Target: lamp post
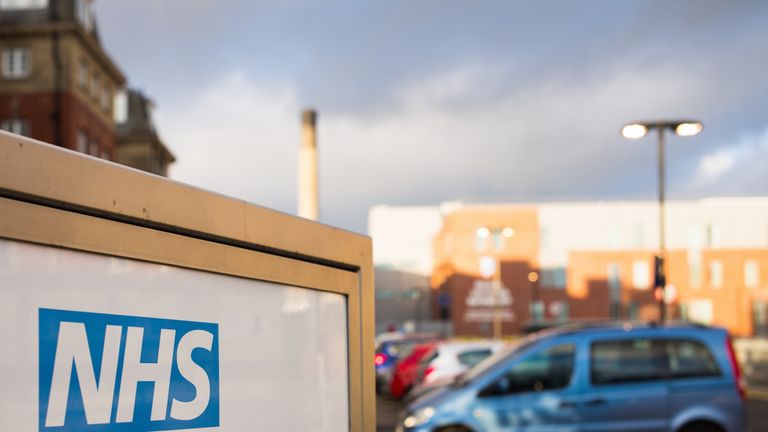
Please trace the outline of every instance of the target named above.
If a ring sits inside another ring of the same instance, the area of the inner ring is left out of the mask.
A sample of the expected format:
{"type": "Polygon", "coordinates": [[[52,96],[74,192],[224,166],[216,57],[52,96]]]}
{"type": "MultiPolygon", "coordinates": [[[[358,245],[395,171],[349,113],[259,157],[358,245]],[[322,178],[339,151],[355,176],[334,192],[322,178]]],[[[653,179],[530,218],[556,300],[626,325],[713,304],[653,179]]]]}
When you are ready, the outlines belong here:
{"type": "Polygon", "coordinates": [[[483,242],[484,248],[487,247],[487,241],[493,234],[493,240],[492,249],[494,252],[493,257],[485,256],[481,257],[481,272],[484,277],[488,278],[492,278],[493,306],[492,316],[493,332],[493,337],[498,340],[502,338],[502,320],[501,305],[502,301],[501,290],[503,285],[502,280],[501,268],[502,262],[502,253],[506,245],[501,242],[501,238],[507,239],[512,238],[515,234],[515,230],[508,226],[497,228],[490,228],[482,226],[476,229],[475,234],[477,238],[483,242]],[[489,258],[493,260],[491,265],[484,264],[484,258],[489,258]],[[495,243],[498,238],[499,242],[495,243]]]}
{"type": "Polygon", "coordinates": [[[677,136],[694,136],[701,132],[703,126],[701,122],[694,120],[686,120],[635,122],[627,124],[622,128],[621,132],[624,137],[630,139],[639,139],[643,137],[652,129],[656,129],[658,140],[658,189],[659,211],[659,249],[655,261],[655,294],[659,304],[660,322],[664,322],[666,317],[665,302],[665,289],[666,281],[665,258],[666,253],[665,234],[665,212],[664,208],[665,198],[665,140],[664,133],[666,129],[672,130],[677,136]]]}

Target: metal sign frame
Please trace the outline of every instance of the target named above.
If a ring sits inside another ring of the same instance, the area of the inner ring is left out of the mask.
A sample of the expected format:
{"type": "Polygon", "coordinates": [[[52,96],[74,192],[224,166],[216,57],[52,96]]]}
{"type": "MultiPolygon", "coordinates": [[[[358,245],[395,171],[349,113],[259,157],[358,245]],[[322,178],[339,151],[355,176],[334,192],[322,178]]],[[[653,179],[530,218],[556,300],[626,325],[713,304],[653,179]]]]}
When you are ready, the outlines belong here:
{"type": "Polygon", "coordinates": [[[0,131],[0,237],[45,245],[126,258],[342,294],[347,300],[350,430],[354,432],[374,431],[376,426],[373,359],[374,355],[374,308],[371,240],[367,237],[268,209],[37,141],[0,131]]]}

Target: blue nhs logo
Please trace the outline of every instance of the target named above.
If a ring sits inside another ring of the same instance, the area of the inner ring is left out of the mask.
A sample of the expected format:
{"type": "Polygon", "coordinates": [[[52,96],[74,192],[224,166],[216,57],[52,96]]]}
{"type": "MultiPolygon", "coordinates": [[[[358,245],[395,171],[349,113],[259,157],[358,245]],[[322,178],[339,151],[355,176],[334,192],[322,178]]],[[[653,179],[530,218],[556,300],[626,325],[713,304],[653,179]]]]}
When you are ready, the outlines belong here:
{"type": "Polygon", "coordinates": [[[39,310],[39,431],[131,431],[188,429],[219,426],[219,360],[218,325],[210,323],[46,309],[39,310]]]}

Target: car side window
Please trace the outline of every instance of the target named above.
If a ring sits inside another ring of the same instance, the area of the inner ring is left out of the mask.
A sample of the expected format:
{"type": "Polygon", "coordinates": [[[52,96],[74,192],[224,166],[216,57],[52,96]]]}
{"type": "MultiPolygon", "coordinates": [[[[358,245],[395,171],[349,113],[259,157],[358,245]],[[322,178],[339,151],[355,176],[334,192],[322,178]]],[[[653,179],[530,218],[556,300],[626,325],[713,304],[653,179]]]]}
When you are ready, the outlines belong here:
{"type": "Polygon", "coordinates": [[[574,344],[563,344],[534,353],[511,367],[503,377],[481,392],[482,396],[496,396],[500,395],[561,389],[569,385],[573,372],[575,348],[574,344]]]}
{"type": "Polygon", "coordinates": [[[418,372],[419,376],[423,376],[426,370],[431,362],[438,357],[439,352],[433,348],[429,352],[425,354],[419,362],[418,372]]]}
{"type": "Polygon", "coordinates": [[[415,341],[405,340],[403,341],[399,341],[388,344],[387,351],[388,355],[395,357],[397,357],[402,351],[407,349],[413,345],[415,341]]]}
{"type": "Polygon", "coordinates": [[[432,350],[423,356],[419,364],[423,367],[425,367],[435,359],[438,357],[439,353],[436,349],[432,349],[432,350]]]}
{"type": "Polygon", "coordinates": [[[591,380],[592,384],[599,385],[659,380],[665,379],[667,374],[666,355],[663,341],[644,338],[628,339],[592,343],[590,364],[591,380]]]}
{"type": "Polygon", "coordinates": [[[669,361],[669,367],[671,378],[685,378],[715,376],[720,376],[721,372],[710,350],[703,344],[699,342],[691,340],[668,340],[666,343],[666,350],[669,361]]]}
{"type": "Polygon", "coordinates": [[[493,353],[490,349],[482,349],[480,350],[474,350],[461,352],[457,356],[459,363],[467,367],[471,367],[488,357],[493,353]]]}

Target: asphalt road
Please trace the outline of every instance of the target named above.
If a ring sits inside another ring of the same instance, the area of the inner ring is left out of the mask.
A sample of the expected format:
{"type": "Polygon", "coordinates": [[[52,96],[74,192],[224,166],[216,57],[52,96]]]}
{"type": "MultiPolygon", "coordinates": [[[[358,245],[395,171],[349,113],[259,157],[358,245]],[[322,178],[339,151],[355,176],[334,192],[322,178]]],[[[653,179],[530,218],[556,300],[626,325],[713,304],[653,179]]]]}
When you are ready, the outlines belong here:
{"type": "MultiPolygon", "coordinates": [[[[768,431],[768,398],[750,398],[747,404],[747,423],[748,427],[747,432],[763,432],[768,431]]],[[[377,396],[377,432],[393,432],[399,411],[401,407],[400,403],[385,396],[377,396]]]]}
{"type": "Polygon", "coordinates": [[[377,398],[377,432],[393,432],[395,428],[398,415],[402,405],[397,401],[395,401],[388,397],[379,395],[377,398]]]}

